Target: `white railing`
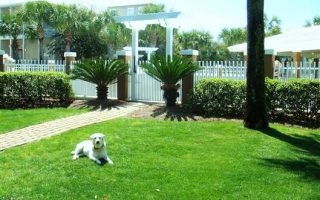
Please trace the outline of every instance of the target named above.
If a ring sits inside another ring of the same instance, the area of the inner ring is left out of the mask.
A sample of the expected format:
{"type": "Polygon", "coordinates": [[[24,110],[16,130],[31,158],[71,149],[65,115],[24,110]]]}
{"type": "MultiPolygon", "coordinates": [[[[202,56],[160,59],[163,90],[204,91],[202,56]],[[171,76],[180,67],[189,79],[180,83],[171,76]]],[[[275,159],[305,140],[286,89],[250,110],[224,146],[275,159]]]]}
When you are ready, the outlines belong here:
{"type": "Polygon", "coordinates": [[[48,71],[57,72],[65,72],[65,64],[63,60],[41,60],[43,61],[37,60],[17,60],[16,62],[9,64],[5,65],[5,71],[12,72],[18,71],[33,72],[50,72],[48,71]]]}
{"type": "Polygon", "coordinates": [[[197,64],[202,67],[203,67],[203,69],[198,71],[194,74],[194,81],[196,84],[199,80],[207,78],[224,78],[229,79],[242,80],[246,79],[246,64],[245,62],[237,61],[198,61],[197,64]]]}
{"type": "Polygon", "coordinates": [[[285,64],[277,62],[275,62],[274,67],[274,77],[275,79],[286,80],[294,78],[307,79],[320,79],[320,72],[319,63],[312,62],[312,63],[305,62],[301,62],[300,61],[299,66],[297,62],[288,62],[285,64]]]}
{"type": "MultiPolygon", "coordinates": [[[[97,96],[96,85],[92,83],[84,81],[77,79],[78,80],[73,80],[71,81],[73,90],[75,94],[76,97],[92,98],[96,98],[97,96]]],[[[117,98],[117,83],[111,85],[109,85],[108,92],[108,98],[117,98]]]]}

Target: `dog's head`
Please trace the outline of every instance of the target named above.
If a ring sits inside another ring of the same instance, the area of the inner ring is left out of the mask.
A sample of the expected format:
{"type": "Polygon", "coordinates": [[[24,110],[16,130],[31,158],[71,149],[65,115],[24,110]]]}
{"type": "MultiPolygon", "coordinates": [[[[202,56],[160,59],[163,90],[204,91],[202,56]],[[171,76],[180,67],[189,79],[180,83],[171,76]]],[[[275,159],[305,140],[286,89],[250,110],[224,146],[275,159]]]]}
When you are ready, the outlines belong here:
{"type": "Polygon", "coordinates": [[[90,137],[92,140],[94,147],[95,148],[97,149],[102,148],[105,142],[104,141],[104,136],[105,138],[104,134],[100,133],[95,133],[90,136],[90,137]]]}

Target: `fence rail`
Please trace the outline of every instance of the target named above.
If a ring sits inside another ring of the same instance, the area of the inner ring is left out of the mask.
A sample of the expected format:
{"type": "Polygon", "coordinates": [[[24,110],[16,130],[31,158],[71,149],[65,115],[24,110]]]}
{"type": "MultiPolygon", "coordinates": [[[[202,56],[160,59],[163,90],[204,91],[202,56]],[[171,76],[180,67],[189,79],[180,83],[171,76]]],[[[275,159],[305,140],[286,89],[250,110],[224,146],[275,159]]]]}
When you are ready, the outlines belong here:
{"type": "Polygon", "coordinates": [[[301,62],[300,61],[299,66],[297,62],[289,62],[285,64],[275,62],[273,70],[274,70],[274,78],[282,80],[285,80],[293,78],[313,79],[320,79],[320,72],[319,63],[314,63],[316,62],[311,63],[305,62],[301,62]]]}
{"type": "Polygon", "coordinates": [[[5,71],[12,72],[18,71],[37,72],[46,72],[50,71],[57,72],[65,72],[65,61],[61,60],[41,60],[43,61],[37,60],[18,60],[14,63],[6,63],[5,66],[5,71]]]}

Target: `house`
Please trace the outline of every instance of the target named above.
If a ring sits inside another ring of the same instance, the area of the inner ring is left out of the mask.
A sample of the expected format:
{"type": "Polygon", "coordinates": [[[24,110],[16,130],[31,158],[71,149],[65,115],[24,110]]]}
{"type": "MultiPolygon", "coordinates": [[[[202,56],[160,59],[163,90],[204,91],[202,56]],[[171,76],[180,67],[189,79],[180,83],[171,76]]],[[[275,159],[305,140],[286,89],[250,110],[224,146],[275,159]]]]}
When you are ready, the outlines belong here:
{"type": "MultiPolygon", "coordinates": [[[[139,14],[143,6],[151,4],[151,0],[141,0],[123,1],[119,0],[115,1],[110,0],[105,2],[103,7],[108,10],[116,12],[119,16],[128,15],[135,15],[139,14]]],[[[19,57],[22,59],[32,59],[39,60],[39,45],[38,40],[32,40],[27,38],[23,35],[18,36],[19,50],[19,57]]],[[[0,2],[0,21],[2,16],[5,14],[10,14],[18,10],[18,9],[22,9],[26,2],[30,2],[32,0],[20,0],[15,3],[0,2]]],[[[11,43],[12,45],[12,38],[5,36],[0,36],[0,49],[4,50],[9,56],[12,56],[11,43]]],[[[55,59],[54,55],[50,55],[46,46],[52,41],[48,38],[54,34],[51,28],[47,27],[45,29],[46,38],[44,42],[45,46],[44,53],[44,59],[46,60],[51,59],[55,59]]],[[[74,1],[62,1],[68,3],[74,3],[74,1]]],[[[95,5],[95,10],[97,7],[95,5]]],[[[89,8],[94,8],[93,6],[89,8]]]]}

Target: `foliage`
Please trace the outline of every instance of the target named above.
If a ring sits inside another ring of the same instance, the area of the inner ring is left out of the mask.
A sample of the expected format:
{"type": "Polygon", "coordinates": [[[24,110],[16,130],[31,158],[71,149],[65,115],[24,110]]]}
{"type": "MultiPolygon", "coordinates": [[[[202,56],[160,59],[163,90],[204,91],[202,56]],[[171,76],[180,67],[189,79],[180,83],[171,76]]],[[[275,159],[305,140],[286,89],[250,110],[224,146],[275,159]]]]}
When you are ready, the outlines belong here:
{"type": "Polygon", "coordinates": [[[107,99],[108,85],[112,84],[116,82],[118,77],[127,73],[128,73],[128,65],[118,60],[108,61],[101,59],[95,60],[91,60],[87,59],[79,63],[76,63],[74,68],[72,69],[71,76],[72,79],[78,79],[86,81],[93,83],[97,85],[97,94],[99,100],[103,100],[107,99]]]}
{"type": "MultiPolygon", "coordinates": [[[[266,91],[266,103],[267,105],[269,118],[276,121],[285,121],[298,124],[310,125],[313,126],[320,123],[320,98],[319,91],[320,85],[319,81],[311,80],[295,80],[283,81],[268,79],[267,78],[265,87],[266,91]]],[[[190,100],[192,106],[206,116],[221,117],[234,117],[243,118],[245,110],[246,94],[246,85],[245,81],[238,81],[222,79],[209,79],[205,80],[201,80],[195,87],[195,91],[190,100]]]]}
{"type": "Polygon", "coordinates": [[[230,46],[241,43],[245,42],[247,39],[247,32],[246,28],[223,28],[218,37],[225,45],[230,46]]]}
{"type": "Polygon", "coordinates": [[[188,49],[192,49],[199,50],[199,60],[209,60],[212,55],[213,48],[214,46],[213,39],[210,33],[208,32],[199,31],[195,30],[191,30],[193,31],[183,33],[178,35],[178,41],[181,50],[188,49]]]}
{"type": "Polygon", "coordinates": [[[53,6],[49,2],[40,0],[41,1],[35,1],[27,2],[25,5],[23,10],[19,12],[19,14],[24,22],[26,23],[26,32],[29,37],[38,39],[40,47],[39,56],[41,61],[43,59],[44,53],[44,40],[46,35],[45,34],[45,26],[49,24],[51,24],[52,17],[54,16],[53,13],[53,6]]]}
{"type": "Polygon", "coordinates": [[[18,36],[23,33],[23,23],[20,17],[15,13],[14,14],[2,16],[2,20],[0,20],[0,35],[5,36],[9,36],[13,38],[12,43],[10,48],[12,49],[13,57],[13,59],[17,60],[19,59],[19,55],[18,50],[19,49],[18,36]]]}
{"type": "Polygon", "coordinates": [[[74,39],[75,32],[85,25],[85,22],[89,21],[93,18],[94,14],[93,12],[86,9],[82,7],[71,5],[58,4],[53,7],[53,13],[51,21],[51,24],[59,34],[63,36],[63,38],[65,45],[65,51],[69,52],[71,49],[72,43],[74,39]]]}
{"type": "Polygon", "coordinates": [[[0,103],[1,107],[32,107],[41,105],[46,106],[50,105],[58,100],[58,103],[66,103],[72,100],[73,94],[69,77],[65,74],[61,73],[37,72],[9,72],[7,73],[0,73],[0,103]]]}
{"type": "MultiPolygon", "coordinates": [[[[166,28],[158,24],[150,24],[152,25],[147,25],[145,29],[140,32],[139,46],[150,47],[157,47],[159,48],[157,52],[156,51],[156,55],[163,55],[165,54],[166,42],[166,28]]],[[[163,4],[149,4],[151,5],[147,5],[142,8],[141,12],[145,14],[156,13],[164,12],[165,8],[163,4]]]]}
{"type": "Polygon", "coordinates": [[[312,21],[312,22],[308,20],[307,20],[305,25],[303,26],[308,27],[318,25],[320,25],[320,16],[315,16],[312,21]]]}
{"type": "Polygon", "coordinates": [[[264,15],[265,31],[265,36],[267,37],[279,34],[281,33],[281,21],[278,17],[274,16],[272,17],[270,21],[269,20],[267,16],[268,15],[264,15]]]}
{"type": "Polygon", "coordinates": [[[165,56],[159,57],[154,56],[156,57],[152,57],[150,63],[144,64],[141,65],[141,66],[147,74],[166,85],[175,85],[179,82],[178,81],[187,76],[201,69],[202,68],[197,65],[192,63],[191,60],[181,57],[175,56],[172,60],[170,59],[166,60],[165,56]]]}
{"type": "Polygon", "coordinates": [[[290,127],[276,124],[263,133],[243,128],[239,121],[191,122],[179,122],[139,119],[117,119],[68,131],[62,134],[39,141],[3,151],[0,157],[1,168],[0,173],[1,181],[0,196],[6,199],[126,199],[134,200],[149,199],[160,199],[164,200],[177,199],[312,199],[319,196],[319,155],[318,130],[314,130],[290,127]],[[70,153],[80,141],[87,140],[90,134],[95,132],[102,132],[106,134],[109,155],[115,164],[111,167],[107,164],[101,167],[84,157],[73,162],[70,153]]]}

